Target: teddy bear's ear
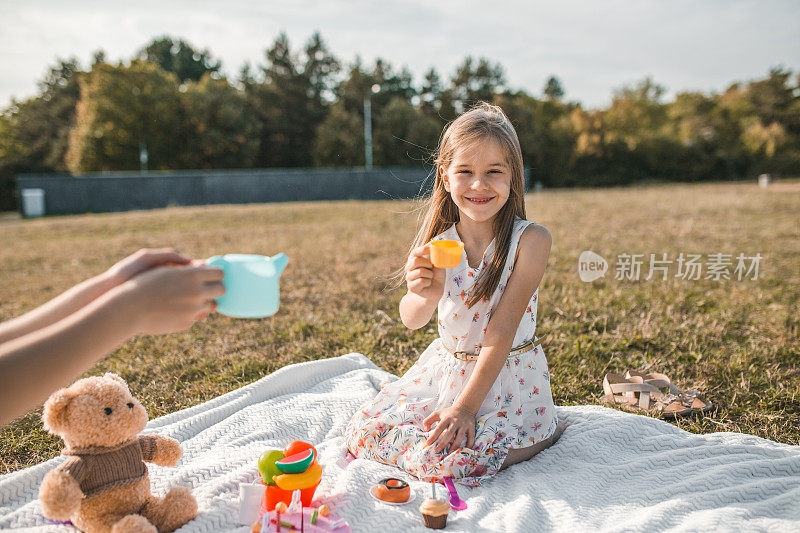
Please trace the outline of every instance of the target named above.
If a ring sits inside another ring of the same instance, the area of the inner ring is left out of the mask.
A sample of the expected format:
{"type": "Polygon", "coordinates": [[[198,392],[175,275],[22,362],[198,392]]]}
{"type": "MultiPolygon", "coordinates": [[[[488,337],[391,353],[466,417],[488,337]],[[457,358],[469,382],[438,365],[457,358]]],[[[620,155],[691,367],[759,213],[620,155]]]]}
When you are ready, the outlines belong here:
{"type": "Polygon", "coordinates": [[[50,433],[59,434],[64,429],[67,421],[66,412],[70,401],[76,397],[78,393],[68,388],[63,388],[52,394],[45,403],[42,418],[45,427],[50,433]]]}
{"type": "Polygon", "coordinates": [[[114,373],[108,372],[106,372],[103,377],[106,379],[111,379],[118,382],[119,383],[127,389],[128,389],[128,385],[124,379],[123,379],[118,375],[114,373]]]}

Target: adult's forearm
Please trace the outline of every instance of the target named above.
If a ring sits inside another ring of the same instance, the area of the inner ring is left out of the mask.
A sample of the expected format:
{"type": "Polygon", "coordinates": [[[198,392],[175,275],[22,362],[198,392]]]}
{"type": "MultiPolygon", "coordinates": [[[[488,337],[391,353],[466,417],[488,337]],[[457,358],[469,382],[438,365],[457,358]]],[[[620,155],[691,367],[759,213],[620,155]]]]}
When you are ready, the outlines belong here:
{"type": "Polygon", "coordinates": [[[124,290],[113,289],[69,316],[42,329],[0,344],[0,426],[5,424],[44,402],[49,395],[59,388],[69,384],[94,363],[136,333],[137,326],[128,304],[128,295],[124,290]]]}
{"type": "Polygon", "coordinates": [[[44,304],[19,317],[0,324],[0,345],[51,325],[61,320],[90,303],[115,286],[116,283],[109,274],[104,273],[84,281],[44,304]]]}

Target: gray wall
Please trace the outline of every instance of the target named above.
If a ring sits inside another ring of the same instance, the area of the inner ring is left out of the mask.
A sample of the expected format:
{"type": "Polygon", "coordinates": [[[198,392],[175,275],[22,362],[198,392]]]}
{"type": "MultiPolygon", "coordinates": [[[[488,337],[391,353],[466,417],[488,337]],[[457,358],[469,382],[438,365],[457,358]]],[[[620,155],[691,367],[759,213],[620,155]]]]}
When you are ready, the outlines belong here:
{"type": "Polygon", "coordinates": [[[160,208],[173,205],[196,205],[356,199],[365,200],[412,198],[428,192],[434,181],[428,178],[428,170],[423,168],[396,167],[369,170],[361,169],[274,169],[191,171],[155,171],[144,174],[135,172],[99,173],[74,176],[51,174],[24,174],[17,177],[18,198],[22,198],[21,189],[38,188],[45,190],[45,214],[71,214],[160,208]]]}
{"type": "Polygon", "coordinates": [[[45,214],[67,214],[161,208],[172,205],[193,205],[353,199],[367,200],[409,198],[415,197],[432,185],[432,179],[425,183],[427,169],[401,167],[376,169],[368,171],[363,169],[307,169],[149,172],[145,175],[133,172],[82,175],[24,174],[17,177],[18,198],[22,198],[21,189],[38,188],[45,190],[45,214]]]}

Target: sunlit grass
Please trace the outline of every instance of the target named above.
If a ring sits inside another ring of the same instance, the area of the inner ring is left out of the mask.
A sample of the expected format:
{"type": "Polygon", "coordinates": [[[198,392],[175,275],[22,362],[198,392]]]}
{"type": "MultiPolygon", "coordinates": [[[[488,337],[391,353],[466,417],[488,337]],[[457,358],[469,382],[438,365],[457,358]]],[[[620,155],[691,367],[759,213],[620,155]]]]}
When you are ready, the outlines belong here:
{"type": "MultiPolygon", "coordinates": [[[[549,333],[546,348],[556,403],[563,405],[598,403],[603,373],[637,368],[668,373],[680,386],[701,388],[719,408],[713,415],[681,420],[676,424],[693,432],[740,431],[791,444],[800,444],[800,183],[792,180],[761,189],[749,183],[656,186],[629,188],[543,191],[527,197],[528,218],[546,226],[553,236],[553,250],[540,290],[538,334],[549,333]],[[680,280],[673,264],[669,281],[624,281],[613,279],[616,256],[623,253],[665,254],[673,260],[681,253],[762,255],[758,279],[740,281],[680,280]],[[611,269],[604,279],[584,284],[577,275],[577,259],[582,250],[592,250],[609,260],[611,269]]],[[[266,320],[238,320],[216,315],[185,333],[160,337],[140,337],[127,343],[88,372],[114,371],[123,376],[154,417],[192,406],[255,380],[287,364],[359,351],[390,372],[402,373],[435,336],[434,322],[417,332],[409,332],[399,321],[397,306],[403,291],[391,288],[391,275],[402,263],[417,222],[411,202],[338,202],[172,208],[157,211],[59,217],[28,221],[0,219],[0,320],[19,315],[141,247],[172,246],[194,258],[230,252],[287,253],[291,261],[282,279],[281,310],[266,320]]],[[[44,433],[37,410],[0,431],[2,471],[13,471],[56,455],[61,441],[44,433]]]]}

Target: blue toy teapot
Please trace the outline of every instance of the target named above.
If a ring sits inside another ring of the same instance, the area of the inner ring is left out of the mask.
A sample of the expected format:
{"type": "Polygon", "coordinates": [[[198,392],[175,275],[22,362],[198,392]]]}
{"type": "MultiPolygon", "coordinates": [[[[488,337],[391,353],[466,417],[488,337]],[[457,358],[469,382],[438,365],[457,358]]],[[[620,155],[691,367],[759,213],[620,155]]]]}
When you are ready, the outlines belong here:
{"type": "Polygon", "coordinates": [[[228,254],[221,256],[214,256],[204,261],[207,266],[221,268],[224,273],[223,283],[227,292],[217,300],[218,306],[217,311],[226,315],[239,318],[258,318],[270,316],[276,313],[279,307],[279,279],[290,259],[284,253],[269,257],[252,254],[228,254]]]}

